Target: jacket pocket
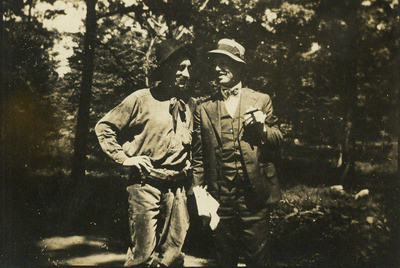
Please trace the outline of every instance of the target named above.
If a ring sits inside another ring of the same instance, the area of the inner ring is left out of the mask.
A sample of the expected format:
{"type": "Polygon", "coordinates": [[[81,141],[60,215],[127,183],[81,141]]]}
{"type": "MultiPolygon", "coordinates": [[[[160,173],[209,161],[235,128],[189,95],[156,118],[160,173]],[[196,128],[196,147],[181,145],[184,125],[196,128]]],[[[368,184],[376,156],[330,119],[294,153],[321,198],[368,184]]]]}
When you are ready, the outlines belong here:
{"type": "Polygon", "coordinates": [[[268,163],[266,164],[262,164],[261,167],[266,177],[268,178],[276,176],[277,174],[275,167],[273,163],[268,163]]]}
{"type": "Polygon", "coordinates": [[[264,173],[265,178],[264,182],[265,190],[269,195],[267,201],[266,199],[266,204],[269,204],[274,203],[280,200],[282,196],[275,167],[273,163],[268,163],[262,167],[262,173],[264,173]]]}

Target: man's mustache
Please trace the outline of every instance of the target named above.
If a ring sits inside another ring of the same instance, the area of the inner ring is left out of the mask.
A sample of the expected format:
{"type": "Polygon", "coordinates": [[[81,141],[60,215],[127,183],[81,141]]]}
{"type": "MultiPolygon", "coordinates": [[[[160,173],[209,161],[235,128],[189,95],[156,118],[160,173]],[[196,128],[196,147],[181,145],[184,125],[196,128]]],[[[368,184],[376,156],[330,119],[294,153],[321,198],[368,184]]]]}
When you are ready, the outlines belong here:
{"type": "Polygon", "coordinates": [[[180,76],[176,78],[176,83],[179,84],[187,84],[189,82],[189,78],[188,77],[180,76]]]}

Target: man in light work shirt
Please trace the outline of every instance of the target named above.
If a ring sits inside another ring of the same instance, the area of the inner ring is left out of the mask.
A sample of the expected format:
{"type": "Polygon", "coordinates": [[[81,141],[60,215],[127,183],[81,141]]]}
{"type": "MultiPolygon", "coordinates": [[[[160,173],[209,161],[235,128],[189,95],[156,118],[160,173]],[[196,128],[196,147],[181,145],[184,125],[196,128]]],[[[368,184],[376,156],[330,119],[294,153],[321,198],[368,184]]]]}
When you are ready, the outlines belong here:
{"type": "Polygon", "coordinates": [[[191,46],[187,44],[179,46],[176,41],[166,40],[160,44],[156,52],[159,66],[155,72],[155,77],[162,81],[155,87],[137,90],[125,99],[98,122],[95,129],[101,147],[111,158],[121,165],[131,167],[131,184],[127,189],[129,196],[129,207],[132,248],[129,249],[125,266],[170,266],[183,265],[184,255],[181,251],[189,224],[185,193],[183,187],[187,183],[189,153],[191,141],[192,115],[187,103],[189,97],[188,84],[194,52],[191,46]]]}
{"type": "Polygon", "coordinates": [[[212,98],[198,106],[194,115],[193,156],[193,186],[207,186],[207,190],[219,203],[218,215],[221,219],[214,232],[217,267],[236,267],[238,263],[238,257],[242,252],[247,267],[264,267],[269,265],[270,248],[268,239],[269,207],[280,199],[281,195],[274,162],[278,159],[282,136],[277,124],[277,119],[274,115],[270,97],[266,94],[258,92],[243,86],[242,79],[245,66],[244,54],[245,50],[243,46],[231,39],[223,39],[218,42],[217,48],[209,52],[217,78],[218,90],[212,98]]]}

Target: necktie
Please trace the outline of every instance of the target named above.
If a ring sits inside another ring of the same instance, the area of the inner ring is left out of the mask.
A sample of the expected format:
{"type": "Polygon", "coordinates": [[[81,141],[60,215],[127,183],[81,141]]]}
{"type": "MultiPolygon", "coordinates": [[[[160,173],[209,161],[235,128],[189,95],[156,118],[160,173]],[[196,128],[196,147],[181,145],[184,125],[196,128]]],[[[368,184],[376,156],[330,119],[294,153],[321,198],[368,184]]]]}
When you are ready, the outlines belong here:
{"type": "Polygon", "coordinates": [[[224,99],[225,100],[229,98],[229,96],[233,95],[234,96],[238,95],[239,91],[239,88],[235,87],[236,88],[221,88],[220,93],[221,91],[222,96],[224,99]]]}
{"type": "Polygon", "coordinates": [[[172,116],[173,120],[173,123],[174,131],[176,131],[177,122],[178,114],[180,114],[182,121],[186,121],[186,117],[185,113],[186,109],[185,103],[183,100],[179,99],[179,100],[175,97],[174,97],[170,99],[170,102],[169,111],[172,116]]]}

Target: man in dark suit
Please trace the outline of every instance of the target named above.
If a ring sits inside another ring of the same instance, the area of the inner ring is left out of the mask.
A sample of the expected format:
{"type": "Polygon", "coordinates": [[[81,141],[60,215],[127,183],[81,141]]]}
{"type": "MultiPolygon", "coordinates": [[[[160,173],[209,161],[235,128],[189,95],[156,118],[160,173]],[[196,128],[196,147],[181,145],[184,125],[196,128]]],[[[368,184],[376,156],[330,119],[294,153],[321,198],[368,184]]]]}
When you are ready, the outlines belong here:
{"type": "Polygon", "coordinates": [[[213,234],[215,243],[217,265],[223,267],[236,267],[240,253],[244,255],[246,266],[265,266],[269,264],[270,254],[270,249],[268,241],[269,227],[269,213],[270,205],[281,199],[281,194],[274,162],[279,158],[279,151],[282,140],[282,135],[277,124],[277,119],[274,115],[270,97],[266,94],[255,91],[242,85],[242,78],[245,65],[244,54],[245,50],[243,46],[233,40],[223,39],[218,42],[217,48],[209,52],[217,78],[219,89],[211,99],[199,105],[194,114],[193,153],[193,186],[207,186],[207,191],[221,204],[217,212],[221,220],[213,234]]]}

